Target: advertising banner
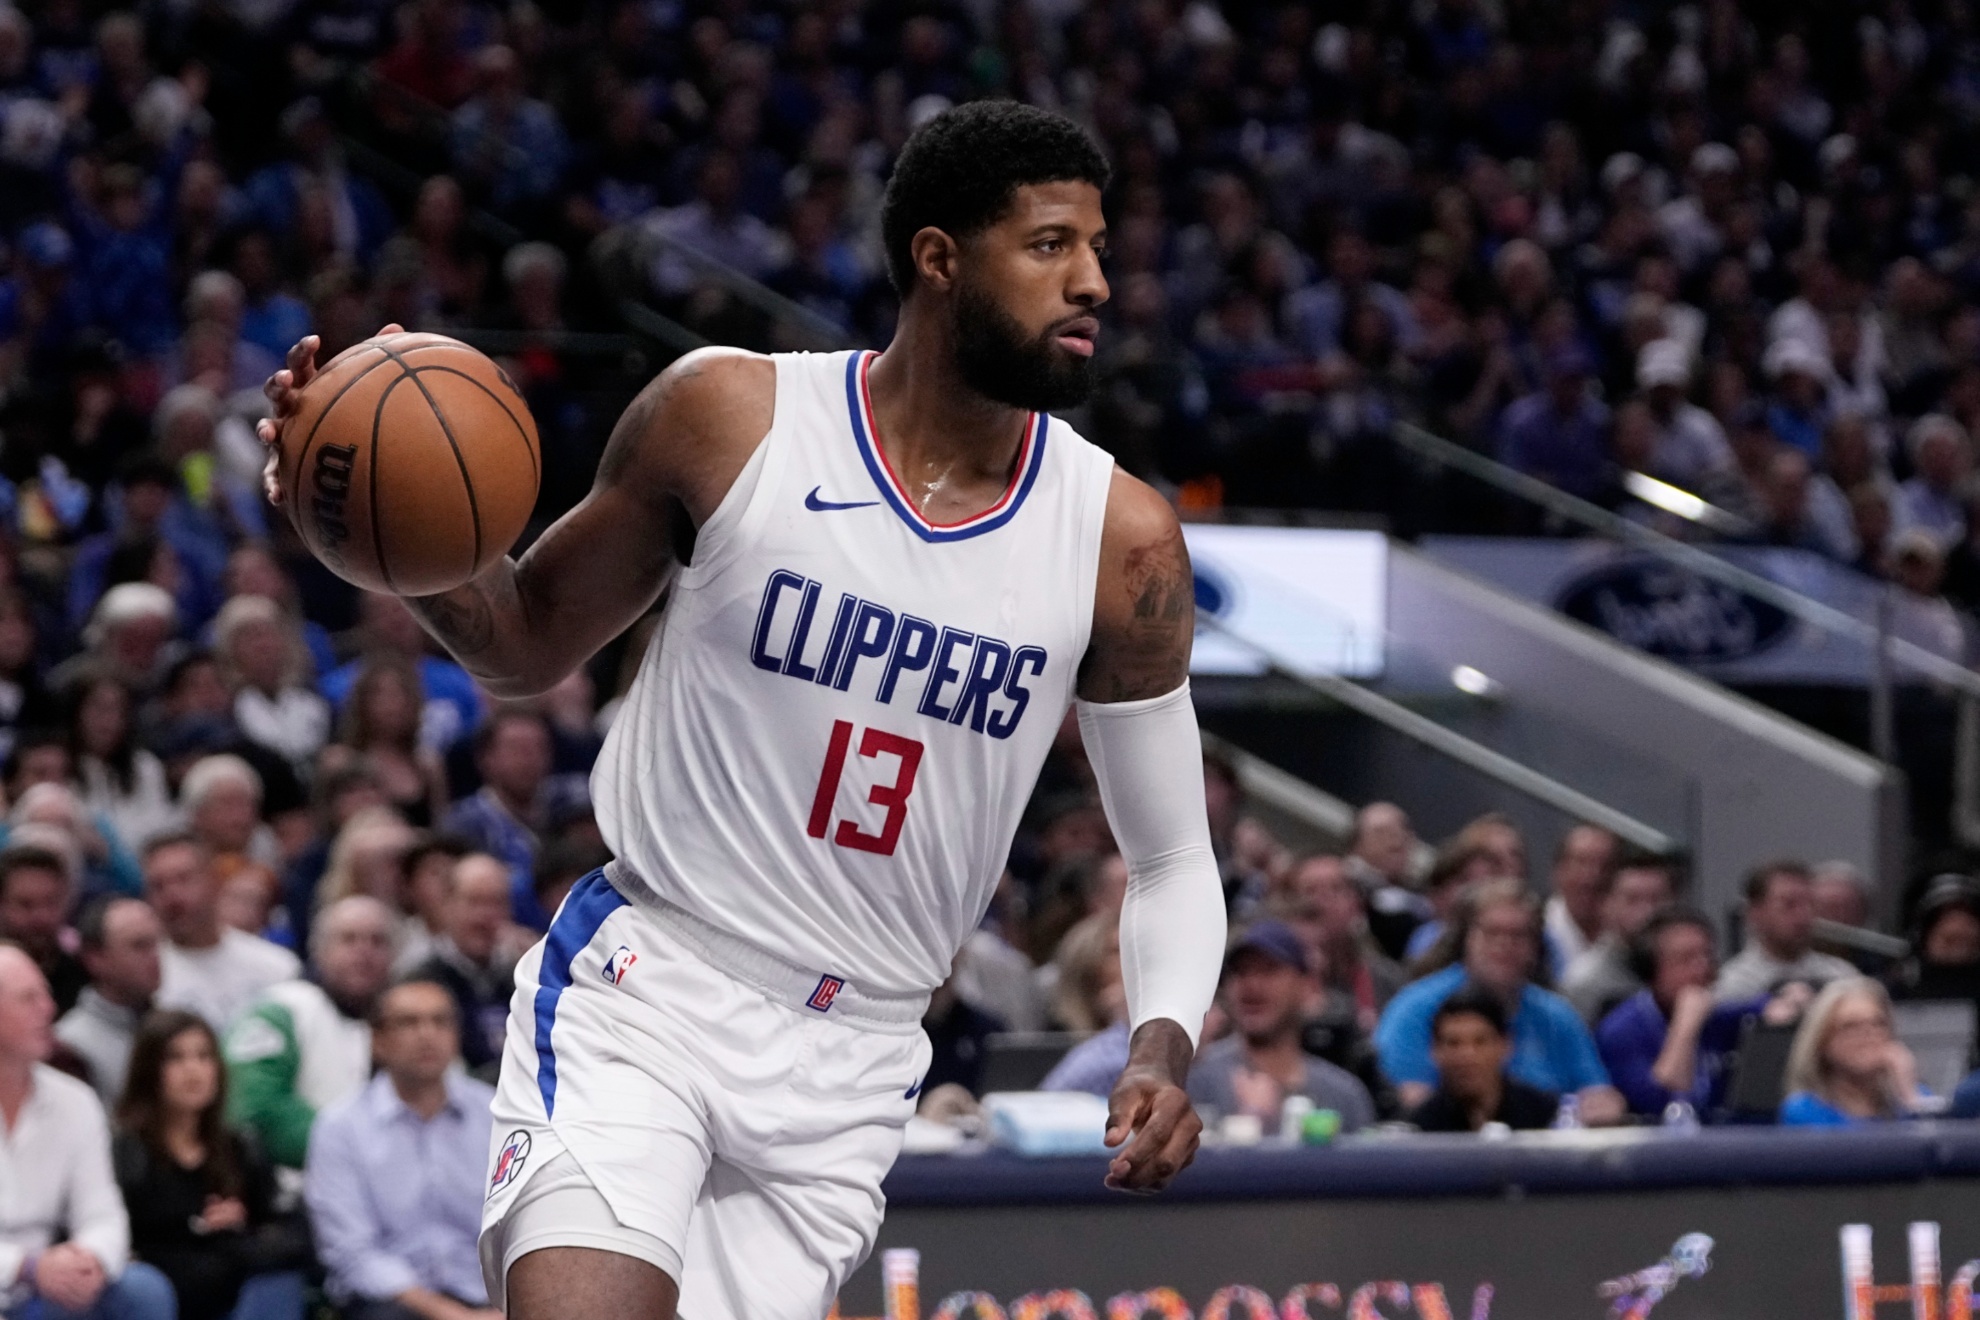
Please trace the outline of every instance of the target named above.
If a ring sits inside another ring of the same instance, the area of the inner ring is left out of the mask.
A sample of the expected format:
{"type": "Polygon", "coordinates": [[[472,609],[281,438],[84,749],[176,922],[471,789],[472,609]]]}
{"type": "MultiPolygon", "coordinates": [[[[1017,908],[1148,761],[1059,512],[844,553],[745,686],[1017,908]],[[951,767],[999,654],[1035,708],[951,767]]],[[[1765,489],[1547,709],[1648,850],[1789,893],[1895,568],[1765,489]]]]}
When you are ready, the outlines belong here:
{"type": "MultiPolygon", "coordinates": [[[[1796,683],[1859,686],[1870,682],[1871,650],[1864,643],[1801,621],[1775,605],[1657,558],[1607,541],[1428,536],[1419,547],[1430,557],[1524,598],[1546,605],[1632,646],[1730,684],[1796,683]]],[[[1715,553],[1730,563],[1866,623],[1876,620],[1880,583],[1809,551],[1764,547],[1720,547],[1715,553]]]]}
{"type": "Polygon", "coordinates": [[[1214,624],[1222,624],[1313,673],[1372,679],[1382,674],[1387,616],[1387,539],[1378,532],[1351,530],[1186,524],[1184,531],[1193,566],[1199,622],[1190,667],[1195,674],[1254,675],[1266,668],[1257,652],[1235,641],[1214,624]]]}
{"type": "Polygon", "coordinates": [[[840,1320],[1304,1320],[1817,1320],[1972,1320],[1972,1290],[1980,1259],[1980,1180],[1951,1179],[1898,1185],[1652,1191],[1466,1198],[1164,1203],[1158,1198],[1098,1206],[904,1207],[890,1213],[874,1256],[840,1294],[840,1320]]]}

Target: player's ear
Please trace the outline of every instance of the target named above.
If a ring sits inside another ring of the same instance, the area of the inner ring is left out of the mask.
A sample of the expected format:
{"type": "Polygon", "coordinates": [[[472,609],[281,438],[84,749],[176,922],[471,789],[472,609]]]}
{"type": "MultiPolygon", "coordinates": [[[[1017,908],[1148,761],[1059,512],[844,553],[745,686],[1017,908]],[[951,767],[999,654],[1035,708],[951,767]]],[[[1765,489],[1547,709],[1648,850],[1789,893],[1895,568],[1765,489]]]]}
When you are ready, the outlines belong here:
{"type": "Polygon", "coordinates": [[[960,254],[959,246],[951,236],[939,228],[929,226],[921,229],[912,237],[910,249],[914,268],[919,279],[927,282],[939,291],[946,292],[952,287],[957,276],[957,266],[960,254]]]}

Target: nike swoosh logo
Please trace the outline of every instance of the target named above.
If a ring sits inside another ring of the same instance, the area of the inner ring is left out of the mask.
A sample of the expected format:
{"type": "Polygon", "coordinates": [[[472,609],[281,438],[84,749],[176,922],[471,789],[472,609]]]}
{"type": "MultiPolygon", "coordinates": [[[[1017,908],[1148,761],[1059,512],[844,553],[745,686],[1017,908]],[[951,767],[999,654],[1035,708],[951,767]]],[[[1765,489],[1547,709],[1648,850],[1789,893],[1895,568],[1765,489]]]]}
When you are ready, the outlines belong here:
{"type": "Polygon", "coordinates": [[[820,499],[819,491],[822,487],[816,486],[805,498],[804,504],[807,509],[813,511],[829,511],[855,509],[877,505],[879,501],[847,502],[839,502],[820,499]]]}
{"type": "Polygon", "coordinates": [[[921,1091],[925,1080],[925,1079],[919,1079],[908,1088],[904,1095],[904,1099],[911,1100],[915,1099],[921,1091]]]}

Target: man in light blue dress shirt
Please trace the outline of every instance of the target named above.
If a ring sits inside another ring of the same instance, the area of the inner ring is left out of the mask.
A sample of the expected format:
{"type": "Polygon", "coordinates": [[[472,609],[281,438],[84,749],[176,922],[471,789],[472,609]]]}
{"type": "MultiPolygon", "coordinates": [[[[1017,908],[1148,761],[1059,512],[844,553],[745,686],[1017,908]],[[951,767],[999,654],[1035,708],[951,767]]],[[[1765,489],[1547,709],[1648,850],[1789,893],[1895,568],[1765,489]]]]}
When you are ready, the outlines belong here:
{"type": "Polygon", "coordinates": [[[459,1049],[458,1011],[451,993],[433,980],[409,979],[394,985],[380,1000],[374,1018],[374,1048],[382,1069],[360,1093],[320,1113],[311,1134],[305,1173],[305,1200],[316,1229],[319,1254],[328,1271],[328,1290],[350,1320],[491,1320],[477,1249],[490,1135],[492,1089],[452,1069],[459,1049]]]}

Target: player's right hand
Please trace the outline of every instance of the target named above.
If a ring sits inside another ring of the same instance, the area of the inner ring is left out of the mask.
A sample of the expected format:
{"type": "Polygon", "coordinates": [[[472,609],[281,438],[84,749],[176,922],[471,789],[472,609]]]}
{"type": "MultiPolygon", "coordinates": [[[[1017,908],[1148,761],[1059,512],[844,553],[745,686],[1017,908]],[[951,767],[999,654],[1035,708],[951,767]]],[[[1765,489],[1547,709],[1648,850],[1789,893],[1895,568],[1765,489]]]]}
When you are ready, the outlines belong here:
{"type": "MultiPolygon", "coordinates": [[[[288,352],[285,367],[272,374],[265,383],[264,392],[273,406],[273,417],[261,419],[256,428],[257,435],[268,452],[264,473],[264,489],[271,504],[281,505],[285,498],[279,475],[282,429],[298,408],[301,393],[316,374],[316,355],[321,343],[319,335],[303,336],[288,352]]],[[[379,335],[403,333],[403,327],[395,323],[380,328],[379,335]]]]}
{"type": "Polygon", "coordinates": [[[1131,1060],[1109,1096],[1109,1118],[1104,1139],[1106,1146],[1120,1149],[1109,1165],[1105,1184],[1115,1190],[1146,1194],[1160,1191],[1195,1158],[1203,1125],[1182,1085],[1169,1068],[1153,1061],[1131,1060]]]}

